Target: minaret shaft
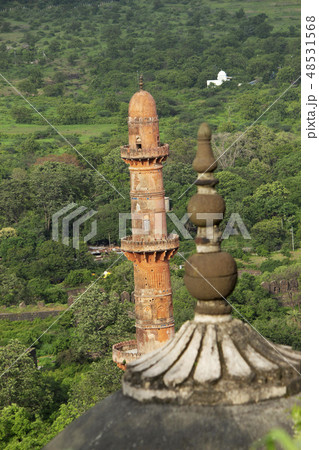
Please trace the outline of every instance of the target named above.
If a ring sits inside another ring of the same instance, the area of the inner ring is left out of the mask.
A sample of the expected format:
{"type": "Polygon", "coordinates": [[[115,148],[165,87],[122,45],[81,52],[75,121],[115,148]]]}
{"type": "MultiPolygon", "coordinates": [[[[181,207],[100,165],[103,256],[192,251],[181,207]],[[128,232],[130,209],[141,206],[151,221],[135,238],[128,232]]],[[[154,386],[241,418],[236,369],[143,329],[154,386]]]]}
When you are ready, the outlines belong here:
{"type": "MultiPolygon", "coordinates": [[[[163,164],[169,153],[169,148],[167,144],[160,144],[158,120],[155,101],[149,93],[143,90],[143,83],[140,82],[141,90],[135,94],[130,101],[128,122],[129,136],[129,145],[121,148],[121,158],[129,165],[131,189],[130,193],[131,201],[132,235],[122,239],[121,247],[126,256],[134,265],[134,275],[135,289],[134,293],[136,322],[136,349],[135,358],[139,356],[158,349],[174,336],[174,324],[171,285],[169,267],[169,260],[177,251],[179,244],[177,235],[171,236],[167,235],[165,203],[165,195],[163,183],[163,164]]],[[[116,344],[113,354],[113,359],[122,367],[131,360],[132,350],[131,342],[127,348],[131,353],[122,351],[126,343],[116,344]]]]}
{"type": "Polygon", "coordinates": [[[155,239],[165,239],[167,235],[166,217],[164,195],[162,168],[162,164],[156,164],[152,166],[144,166],[130,167],[131,197],[132,229],[133,240],[139,241],[142,235],[146,239],[150,240],[155,239]]]}

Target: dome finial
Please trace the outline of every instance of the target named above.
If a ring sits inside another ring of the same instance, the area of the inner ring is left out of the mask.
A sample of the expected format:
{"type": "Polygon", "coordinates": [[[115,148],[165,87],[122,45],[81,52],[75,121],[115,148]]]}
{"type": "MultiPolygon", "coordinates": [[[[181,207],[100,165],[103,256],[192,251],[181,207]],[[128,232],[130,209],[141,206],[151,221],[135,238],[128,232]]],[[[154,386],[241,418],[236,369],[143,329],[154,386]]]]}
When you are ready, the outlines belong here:
{"type": "Polygon", "coordinates": [[[218,225],[222,219],[225,208],[224,200],[215,190],[216,182],[213,173],[216,167],[212,153],[209,128],[205,124],[200,127],[198,139],[198,150],[193,167],[199,174],[196,184],[198,191],[189,201],[188,210],[192,223],[197,226],[196,253],[190,256],[185,264],[185,285],[191,295],[197,299],[194,320],[185,322],[176,335],[163,347],[128,364],[123,380],[123,393],[140,401],[153,401],[209,405],[219,404],[236,405],[261,401],[293,394],[300,392],[300,354],[289,347],[271,343],[258,332],[243,322],[230,316],[231,306],[226,297],[234,290],[237,277],[237,266],[232,256],[220,249],[221,235],[218,225]]]}
{"type": "Polygon", "coordinates": [[[143,74],[140,74],[139,79],[139,86],[140,90],[143,90],[144,84],[143,78],[143,74]]]}
{"type": "Polygon", "coordinates": [[[211,137],[212,133],[210,128],[208,124],[204,122],[200,126],[198,132],[198,148],[196,156],[193,162],[193,169],[197,172],[203,174],[213,172],[217,167],[217,163],[213,154],[211,144],[211,137]]]}

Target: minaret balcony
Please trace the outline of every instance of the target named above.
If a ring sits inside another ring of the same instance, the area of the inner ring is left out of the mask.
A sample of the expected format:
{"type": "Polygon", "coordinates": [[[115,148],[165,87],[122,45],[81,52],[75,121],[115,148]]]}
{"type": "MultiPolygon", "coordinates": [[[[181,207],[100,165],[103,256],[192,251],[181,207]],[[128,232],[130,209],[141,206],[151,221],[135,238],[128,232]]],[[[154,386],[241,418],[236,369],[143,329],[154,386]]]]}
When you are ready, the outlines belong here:
{"type": "Polygon", "coordinates": [[[121,147],[121,158],[124,159],[142,160],[142,159],[165,158],[169,155],[169,144],[162,144],[157,147],[149,148],[138,148],[136,149],[129,146],[125,146],[121,147]]]}
{"type": "Polygon", "coordinates": [[[141,356],[137,351],[137,340],[131,340],[129,341],[124,341],[113,345],[112,350],[112,358],[114,362],[118,365],[118,367],[125,370],[126,364],[136,360],[141,356]]]}
{"type": "Polygon", "coordinates": [[[121,239],[121,250],[125,252],[130,252],[139,253],[150,252],[163,251],[177,249],[179,246],[179,239],[178,235],[174,234],[166,238],[158,239],[141,238],[138,240],[133,240],[132,236],[125,237],[121,239]]]}

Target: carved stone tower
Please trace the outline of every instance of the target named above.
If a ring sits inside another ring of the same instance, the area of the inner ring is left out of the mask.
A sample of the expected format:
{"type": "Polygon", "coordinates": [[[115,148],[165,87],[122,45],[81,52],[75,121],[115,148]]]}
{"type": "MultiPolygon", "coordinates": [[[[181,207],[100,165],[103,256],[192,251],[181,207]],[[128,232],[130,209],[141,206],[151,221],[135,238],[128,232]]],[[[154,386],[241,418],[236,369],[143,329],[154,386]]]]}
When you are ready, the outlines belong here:
{"type": "Polygon", "coordinates": [[[158,118],[154,99],[148,92],[143,89],[143,81],[141,76],[140,81],[140,91],[134,94],[130,101],[128,119],[129,145],[121,148],[121,156],[124,161],[129,164],[131,192],[132,236],[124,237],[121,242],[121,247],[127,258],[134,263],[136,330],[136,341],[124,342],[113,346],[113,360],[121,367],[139,356],[159,348],[174,335],[174,326],[171,285],[169,267],[169,260],[177,251],[179,244],[178,235],[168,236],[167,230],[162,168],[164,162],[169,154],[169,144],[160,144],[158,118]]]}

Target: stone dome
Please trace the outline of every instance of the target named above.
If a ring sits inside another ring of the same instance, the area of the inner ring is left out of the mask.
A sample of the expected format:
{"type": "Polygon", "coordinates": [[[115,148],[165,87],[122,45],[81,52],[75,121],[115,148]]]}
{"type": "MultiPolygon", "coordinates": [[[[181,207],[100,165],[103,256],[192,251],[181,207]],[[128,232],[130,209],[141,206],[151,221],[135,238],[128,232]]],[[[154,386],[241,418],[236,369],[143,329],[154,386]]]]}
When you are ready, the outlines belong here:
{"type": "Polygon", "coordinates": [[[133,95],[131,99],[129,104],[128,113],[129,117],[134,118],[149,118],[153,117],[153,118],[157,117],[156,104],[154,99],[152,95],[148,92],[144,90],[140,90],[133,95]]]}

